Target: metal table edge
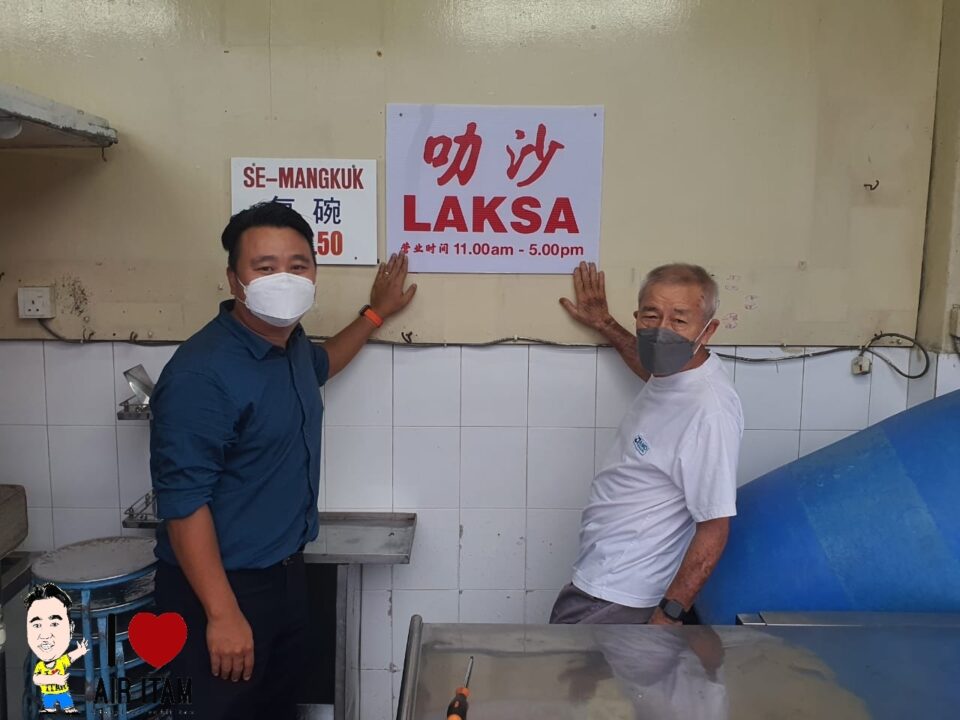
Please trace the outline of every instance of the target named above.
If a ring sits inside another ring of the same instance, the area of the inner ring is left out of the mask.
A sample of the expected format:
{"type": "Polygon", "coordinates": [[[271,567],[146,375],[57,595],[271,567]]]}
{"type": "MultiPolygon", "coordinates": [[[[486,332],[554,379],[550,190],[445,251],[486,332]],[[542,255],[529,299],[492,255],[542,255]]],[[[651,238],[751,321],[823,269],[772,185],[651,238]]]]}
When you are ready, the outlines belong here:
{"type": "Polygon", "coordinates": [[[419,669],[423,623],[421,615],[412,615],[410,622],[405,654],[402,679],[398,703],[397,720],[412,720],[415,706],[417,681],[419,676],[419,669]]]}

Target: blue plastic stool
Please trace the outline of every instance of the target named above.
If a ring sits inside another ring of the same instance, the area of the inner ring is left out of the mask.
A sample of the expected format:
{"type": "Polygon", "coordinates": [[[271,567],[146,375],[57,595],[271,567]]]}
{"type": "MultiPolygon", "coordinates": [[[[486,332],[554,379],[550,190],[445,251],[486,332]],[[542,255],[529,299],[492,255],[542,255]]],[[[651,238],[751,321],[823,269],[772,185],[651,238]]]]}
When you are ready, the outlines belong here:
{"type": "MultiPolygon", "coordinates": [[[[135,537],[120,537],[91,540],[73,544],[45,554],[35,562],[32,568],[34,584],[53,582],[74,600],[70,613],[88,647],[81,670],[78,662],[67,671],[74,677],[84,675],[84,699],[73,698],[75,706],[87,720],[132,720],[156,709],[160,704],[140,698],[135,685],[130,688],[129,699],[145,701],[132,708],[126,700],[117,704],[114,692],[116,679],[128,677],[131,670],[145,665],[134,653],[126,654],[124,641],[128,641],[127,625],[121,626],[119,620],[125,616],[127,624],[134,613],[153,608],[153,579],[156,563],[153,552],[154,539],[135,537]],[[114,667],[109,666],[108,625],[110,615],[118,615],[114,667]],[[95,708],[94,699],[101,681],[108,703],[104,706],[95,708]]],[[[23,705],[25,720],[40,720],[41,699],[31,679],[36,660],[29,654],[24,664],[25,687],[23,705]]]]}

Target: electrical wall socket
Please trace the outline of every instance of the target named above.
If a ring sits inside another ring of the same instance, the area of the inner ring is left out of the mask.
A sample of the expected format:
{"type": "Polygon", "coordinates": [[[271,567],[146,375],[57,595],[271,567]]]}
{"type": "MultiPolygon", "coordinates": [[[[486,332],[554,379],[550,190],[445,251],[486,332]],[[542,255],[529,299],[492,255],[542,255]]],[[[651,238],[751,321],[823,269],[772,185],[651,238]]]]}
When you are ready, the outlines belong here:
{"type": "Polygon", "coordinates": [[[867,355],[859,355],[852,361],[852,373],[855,375],[860,375],[869,374],[872,369],[872,359],[867,355]]]}
{"type": "Polygon", "coordinates": [[[47,319],[55,317],[54,306],[54,293],[52,287],[20,287],[18,291],[18,311],[20,319],[47,319]]]}

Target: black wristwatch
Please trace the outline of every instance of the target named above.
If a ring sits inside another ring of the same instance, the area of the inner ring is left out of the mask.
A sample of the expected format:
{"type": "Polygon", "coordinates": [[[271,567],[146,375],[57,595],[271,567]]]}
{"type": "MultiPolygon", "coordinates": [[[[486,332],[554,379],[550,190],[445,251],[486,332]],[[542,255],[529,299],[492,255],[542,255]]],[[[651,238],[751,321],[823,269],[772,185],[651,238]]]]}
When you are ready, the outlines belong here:
{"type": "Polygon", "coordinates": [[[665,598],[659,603],[659,607],[667,618],[676,622],[682,622],[686,616],[687,612],[683,605],[678,601],[671,599],[665,598]]]}

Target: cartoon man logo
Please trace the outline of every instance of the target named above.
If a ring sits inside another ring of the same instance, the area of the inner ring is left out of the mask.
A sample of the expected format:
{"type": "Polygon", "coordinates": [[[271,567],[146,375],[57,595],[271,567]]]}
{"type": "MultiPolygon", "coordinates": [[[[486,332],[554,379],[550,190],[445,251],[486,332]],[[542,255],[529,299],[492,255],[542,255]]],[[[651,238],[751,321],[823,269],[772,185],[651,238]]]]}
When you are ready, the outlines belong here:
{"type": "Polygon", "coordinates": [[[81,639],[74,651],[67,653],[74,627],[68,615],[72,602],[69,596],[55,584],[48,583],[33,587],[24,599],[27,610],[27,637],[29,646],[38,659],[33,672],[33,683],[40,688],[43,704],[41,712],[49,713],[56,712],[58,703],[61,711],[68,713],[77,713],[67,685],[67,668],[88,651],[86,641],[81,639]]]}

